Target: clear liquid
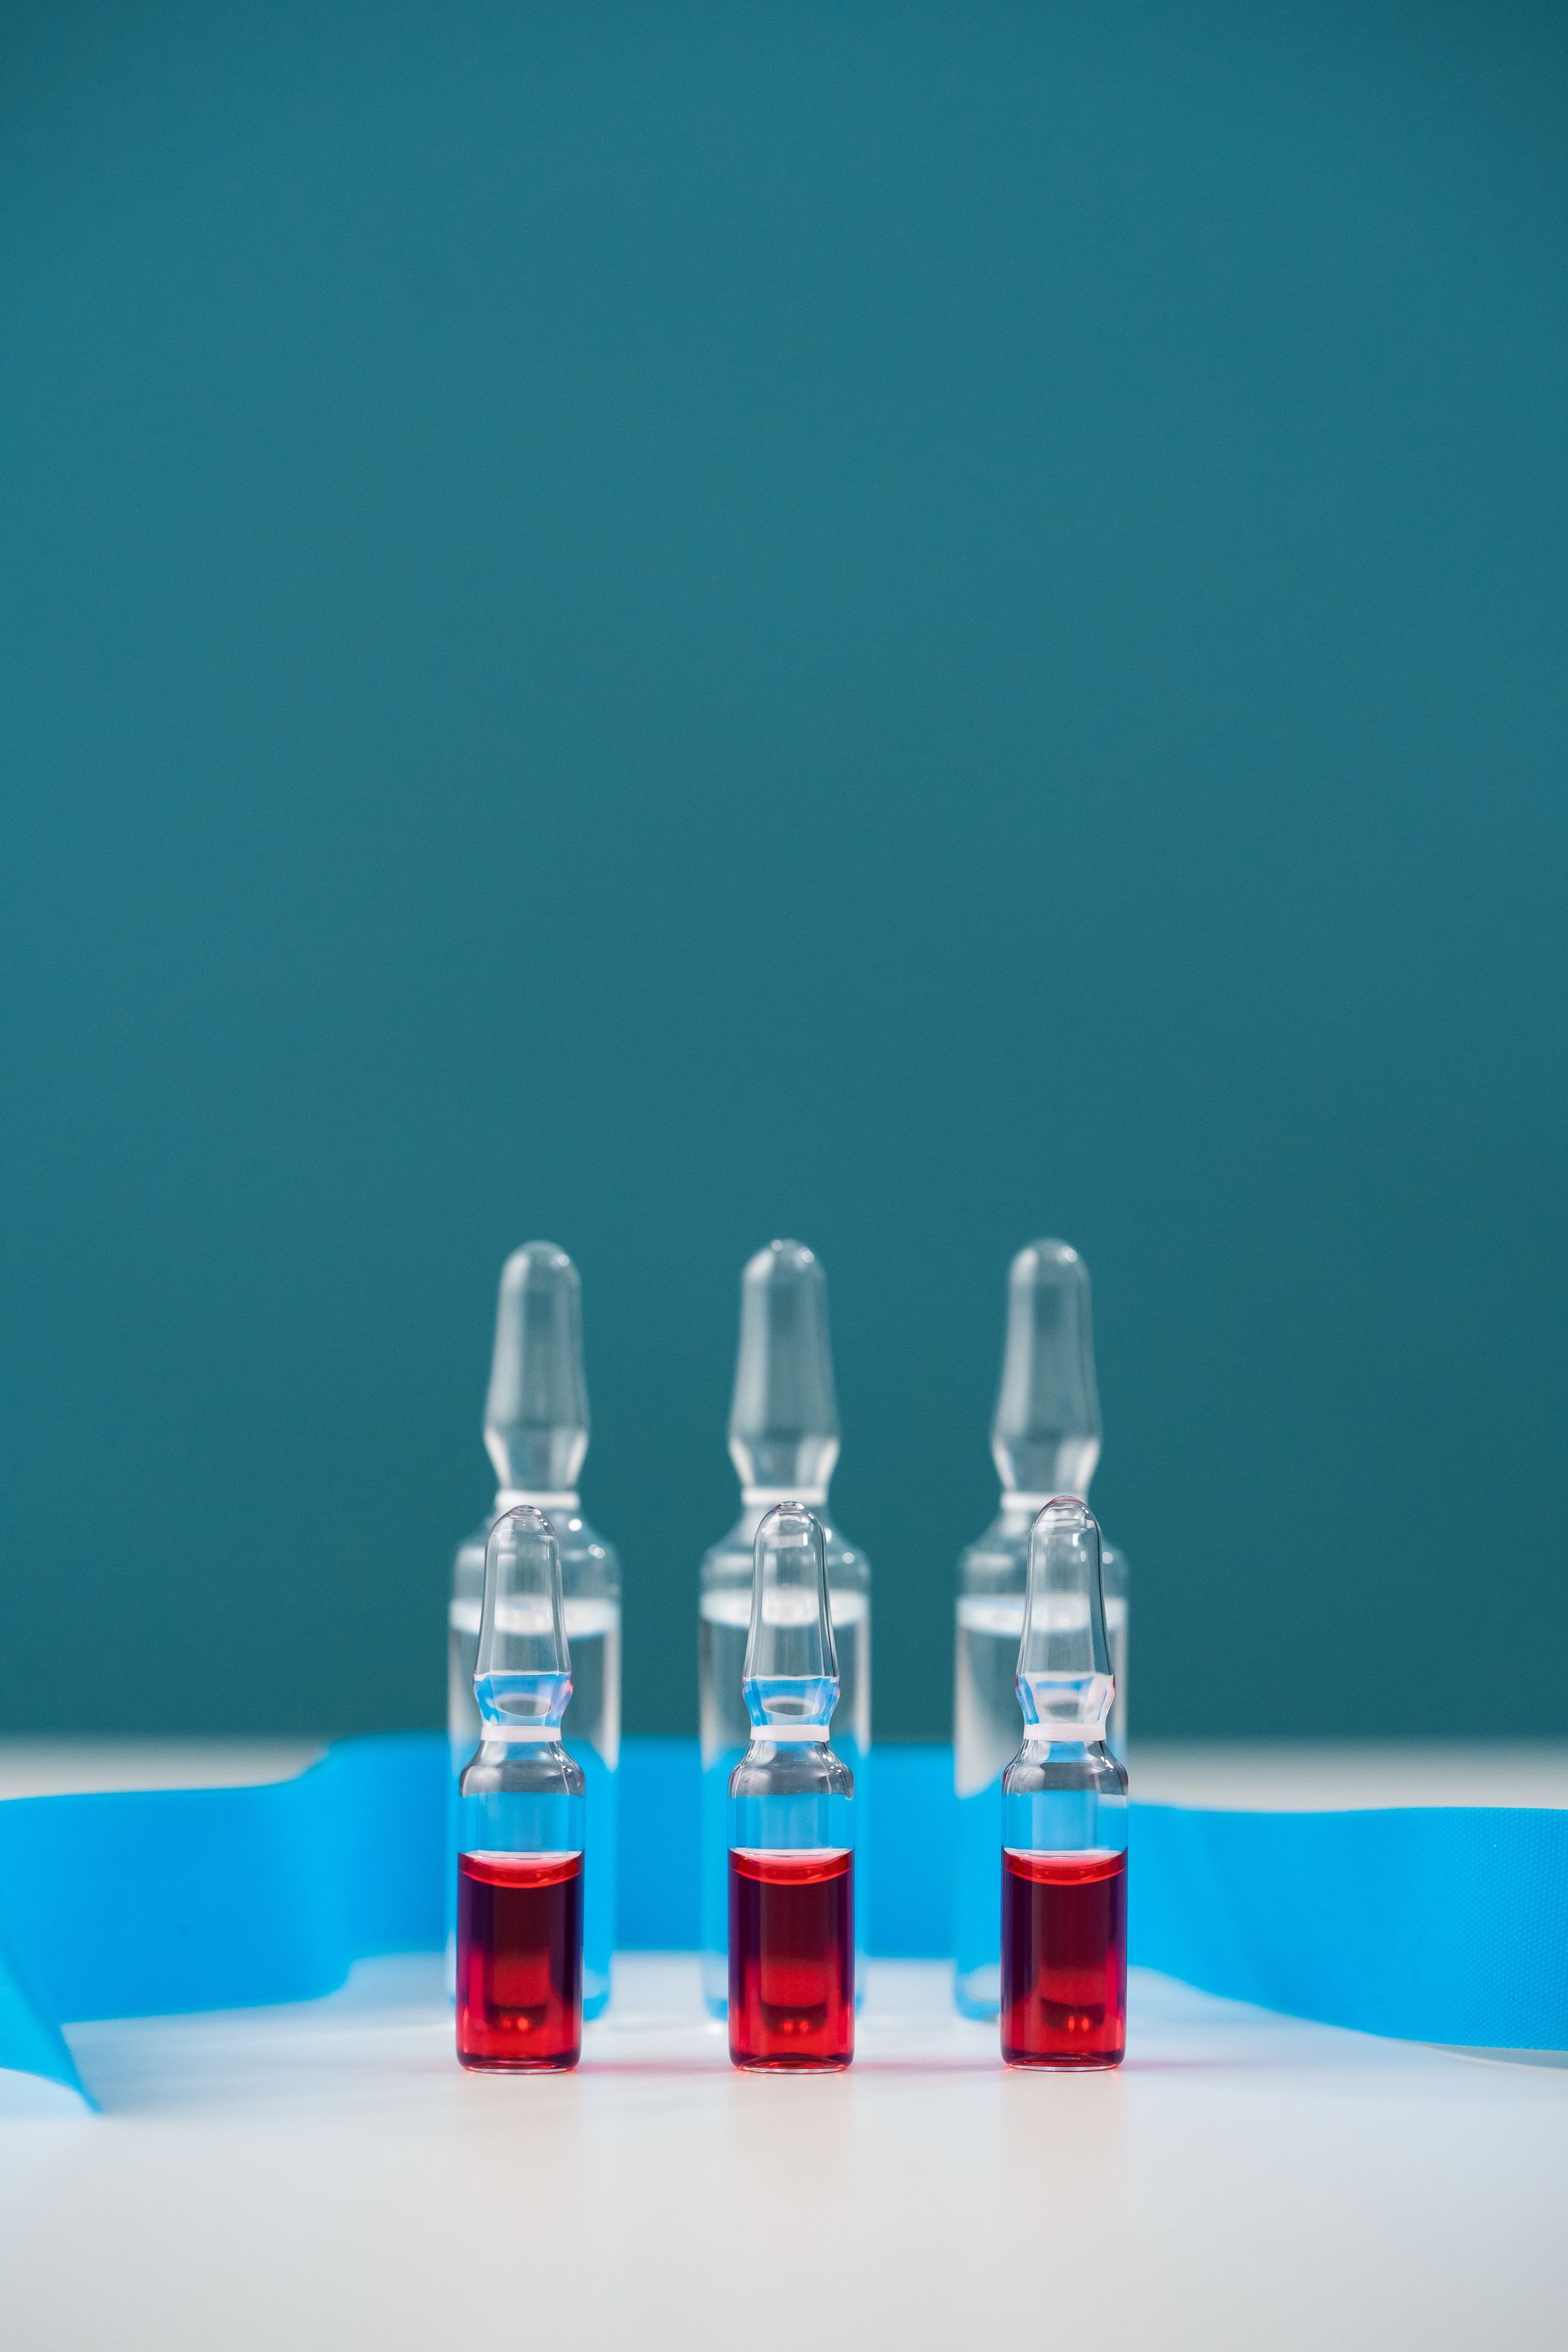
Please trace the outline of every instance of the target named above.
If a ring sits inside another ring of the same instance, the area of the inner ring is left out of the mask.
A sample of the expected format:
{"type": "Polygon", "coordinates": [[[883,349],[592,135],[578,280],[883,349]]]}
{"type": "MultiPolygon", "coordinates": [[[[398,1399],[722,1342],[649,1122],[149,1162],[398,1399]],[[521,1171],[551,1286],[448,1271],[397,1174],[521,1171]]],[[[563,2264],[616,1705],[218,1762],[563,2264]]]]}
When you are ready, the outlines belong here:
{"type": "MultiPolygon", "coordinates": [[[[573,1695],[563,1721],[563,1741],[585,1775],[584,1843],[590,1860],[584,1881],[583,1993],[584,2017],[597,2017],[607,2004],[615,1936],[616,1843],[616,1782],[620,1738],[621,1616],[619,1601],[600,1596],[579,1596],[564,1601],[564,1622],[573,1675],[573,1695]]],[[[480,1722],[473,1688],[480,1621],[480,1601],[460,1595],[450,1603],[448,1631],[448,1735],[453,1763],[451,1840],[456,1852],[457,1780],[479,1744],[480,1722]]],[[[455,1927],[456,1863],[449,1878],[450,1929],[455,1927]]]]}
{"type": "MultiPolygon", "coordinates": [[[[978,2018],[995,2017],[1000,2002],[1001,1937],[998,1858],[1002,1846],[1002,1774],[1021,1748],[1024,1723],[1015,1686],[1026,1596],[1019,1591],[960,1596],[956,1612],[954,1718],[954,1763],[957,1797],[956,1999],[963,2013],[978,2018]]],[[[1106,1629],[1117,1687],[1108,1743],[1120,1757],[1124,1753],[1129,1608],[1125,1594],[1106,1594],[1106,1629]]]]}
{"type": "MultiPolygon", "coordinates": [[[[722,2018],[728,2006],[730,1880],[728,1798],[730,1775],[749,1745],[751,1727],[742,1691],[752,1596],[748,1580],[704,1591],[700,1602],[699,1637],[702,1795],[701,1906],[704,1996],[711,2014],[722,2018]]],[[[831,1746],[855,1778],[858,1841],[864,1848],[867,1813],[863,1765],[870,1747],[869,1596],[865,1591],[831,1589],[830,1599],[841,1691],[833,1719],[831,1746]]],[[[857,1906],[857,1958],[864,1954],[864,1901],[857,1906]]],[[[859,1884],[865,1885],[863,1853],[859,1884]]]]}

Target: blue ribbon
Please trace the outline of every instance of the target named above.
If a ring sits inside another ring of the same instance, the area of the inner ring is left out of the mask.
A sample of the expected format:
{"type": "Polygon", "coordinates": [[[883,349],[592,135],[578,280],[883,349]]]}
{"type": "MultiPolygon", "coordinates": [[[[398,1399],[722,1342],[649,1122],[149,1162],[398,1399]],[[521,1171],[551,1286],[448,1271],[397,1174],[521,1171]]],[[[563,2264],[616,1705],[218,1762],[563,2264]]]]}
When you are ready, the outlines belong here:
{"type": "MultiPolygon", "coordinates": [[[[362,1957],[440,1948],[445,1936],[447,1743],[437,1735],[345,1740],[299,1778],[259,1788],[14,1800],[0,1803],[0,2063],[82,2088],[60,2026],[79,2020],[227,2008],[312,1998],[335,1989],[362,1957]]],[[[1479,2047],[1568,2049],[1568,1812],[1445,1808],[1322,1813],[1235,1813],[1135,1803],[1131,1827],[1131,1958],[1211,1991],[1367,2032],[1479,2047]]],[[[871,1756],[877,1824],[866,1889],[876,1951],[889,1957],[950,1956],[955,1818],[949,1749],[884,1745],[871,1756]]],[[[623,1948],[691,1948],[699,1935],[700,1771],[695,1742],[631,1739],[622,1748],[617,1910],[623,1948]]]]}
{"type": "Polygon", "coordinates": [[[447,1743],[436,1736],[345,1740],[299,1778],[260,1787],[12,1800],[0,1803],[0,2063],[82,2088],[58,2027],[89,2019],[223,2009],[313,1998],[341,1986],[356,1958],[443,1945],[447,1743]]]}
{"type": "Polygon", "coordinates": [[[1568,1811],[1443,1807],[1306,1813],[1233,1812],[1135,1804],[1129,1873],[1131,1958],[1205,1990],[1306,2018],[1380,2035],[1466,2046],[1531,2050],[1568,2049],[1568,1811]]]}

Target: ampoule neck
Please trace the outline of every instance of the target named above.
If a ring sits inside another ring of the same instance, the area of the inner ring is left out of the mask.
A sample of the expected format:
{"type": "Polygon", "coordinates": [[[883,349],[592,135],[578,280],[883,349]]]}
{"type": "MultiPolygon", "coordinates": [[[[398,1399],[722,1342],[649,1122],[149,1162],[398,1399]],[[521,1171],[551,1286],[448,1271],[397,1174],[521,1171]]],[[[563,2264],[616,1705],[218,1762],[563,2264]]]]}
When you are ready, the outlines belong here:
{"type": "Polygon", "coordinates": [[[580,1496],[574,1489],[551,1490],[501,1486],[497,1489],[493,1510],[494,1517],[519,1506],[527,1506],[550,1516],[555,1514],[572,1516],[580,1513],[580,1496]]]}
{"type": "Polygon", "coordinates": [[[514,1749],[543,1757],[552,1748],[563,1750],[562,1731],[560,1724],[512,1722],[481,1718],[479,1734],[480,1747],[510,1751],[514,1749]]]}
{"type": "Polygon", "coordinates": [[[1026,1753],[1038,1757],[1049,1751],[1062,1751],[1065,1759],[1092,1759],[1098,1756],[1110,1759],[1107,1745],[1107,1726],[1071,1727],[1026,1723],[1024,1727],[1023,1747],[1026,1753]]]}

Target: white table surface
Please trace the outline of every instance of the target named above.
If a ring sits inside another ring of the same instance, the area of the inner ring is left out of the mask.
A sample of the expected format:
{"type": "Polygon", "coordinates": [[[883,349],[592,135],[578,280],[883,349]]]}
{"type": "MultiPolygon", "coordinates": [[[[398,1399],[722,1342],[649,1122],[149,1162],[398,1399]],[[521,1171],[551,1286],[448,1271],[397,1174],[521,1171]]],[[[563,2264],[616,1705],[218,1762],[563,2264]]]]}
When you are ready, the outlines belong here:
{"type": "MultiPolygon", "coordinates": [[[[700,2007],[691,1957],[623,1957],[612,2014],[587,2032],[582,2068],[568,2078],[483,2079],[457,2068],[437,1958],[372,1961],[330,2000],[263,2011],[73,2026],[70,2042],[106,2112],[94,2117],[58,2088],[0,2074],[0,2339],[9,2350],[450,2346],[743,2347],[1019,2345],[1020,2352],[1359,2347],[1552,2347],[1568,2345],[1568,2067],[1489,2063],[1281,2019],[1134,1971],[1128,2063],[1118,2074],[1070,2079],[1005,2073],[993,2031],[953,2015],[945,1969],[918,1962],[875,1965],[854,2070],[843,2078],[784,2081],[737,2076],[700,2007]]],[[[1568,1751],[1396,1760],[1379,1753],[1365,1767],[1317,1749],[1297,1762],[1232,1751],[1227,1769],[1258,1800],[1266,1764],[1285,1802],[1454,1801],[1561,1801],[1568,1783],[1568,1751]]],[[[1133,1760],[1145,1792],[1237,1801],[1214,1751],[1133,1760]]],[[[184,1749],[139,1782],[266,1777],[309,1754],[305,1746],[243,1756],[184,1749]]],[[[0,1759],[0,1791],[54,1785],[37,1749],[0,1759]]],[[[101,1750],[96,1785],[131,1785],[126,1757],[101,1750]]]]}

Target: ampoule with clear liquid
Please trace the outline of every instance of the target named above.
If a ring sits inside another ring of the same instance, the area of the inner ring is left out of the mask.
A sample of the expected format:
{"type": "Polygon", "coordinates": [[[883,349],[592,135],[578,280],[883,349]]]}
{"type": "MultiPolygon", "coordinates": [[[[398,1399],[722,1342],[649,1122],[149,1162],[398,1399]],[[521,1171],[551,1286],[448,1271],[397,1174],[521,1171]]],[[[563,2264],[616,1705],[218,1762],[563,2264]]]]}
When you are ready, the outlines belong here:
{"type": "Polygon", "coordinates": [[[453,1773],[455,1839],[457,1779],[479,1733],[473,1680],[480,1625],[487,1536],[500,1513],[525,1504],[548,1517],[558,1548],[574,1682],[563,1731],[566,1747],[585,1777],[586,1836],[594,1857],[584,1924],[584,2007],[589,2020],[601,2013],[609,2000],[615,1928],[616,1793],[621,1715],[621,1589],[618,1556],[582,1513],[576,1485],[591,1434],[583,1352],[580,1278],[569,1255],[549,1242],[531,1242],[508,1258],[502,1271],[483,1435],[500,1485],[491,1513],[458,1547],[454,1563],[448,1637],[448,1729],[453,1773]]]}
{"type": "Polygon", "coordinates": [[[839,2071],[850,2063],[855,2047],[855,1778],[828,1743],[840,1686],[822,1528],[808,1508],[788,1502],[767,1511],[755,1534],[752,1594],[742,1687],[751,1738],[728,1785],[728,2023],[731,2057],[738,2067],[760,2071],[839,2071]]]}
{"type": "Polygon", "coordinates": [[[457,2052],[463,2066],[479,2071],[554,2072],[576,2065],[582,2042],[584,1895],[584,1774],[563,1744],[563,1718],[574,1692],[559,1551],[549,1518],[525,1505],[504,1511],[490,1528],[486,1546],[482,1607],[473,1687],[479,1743],[460,1778],[458,1811],[456,1968],[457,2052]]]}
{"type": "MultiPolygon", "coordinates": [[[[701,1564],[699,1636],[700,1709],[702,1773],[701,1915],[703,1992],[711,2015],[723,2017],[728,1997],[728,1795],[731,1775],[748,1746],[751,1727],[742,1693],[752,1601],[754,1543],[764,1515],[784,1501],[808,1507],[821,1528],[840,1682],[837,1747],[862,1792],[870,1742],[870,1570],[866,1556],[833,1526],[827,1509],[828,1486],[840,1449],[824,1271],[811,1250],[794,1241],[775,1240],[750,1260],[742,1272],[740,1344],[729,1428],[729,1450],[742,1483],[741,1517],[701,1564]]],[[[865,1796],[861,1796],[861,1851],[866,1845],[865,1796]]],[[[864,1948],[864,1903],[858,1933],[864,1948]]]]}
{"type": "MultiPolygon", "coordinates": [[[[1079,1253],[1061,1241],[1042,1240],[1018,1252],[1009,1270],[1006,1336],[1001,1382],[992,1429],[992,1451],[1003,1486],[998,1516],[959,1562],[955,1637],[954,1768],[958,1802],[955,1996],[962,2013],[984,2020],[997,2015],[1000,1982],[1000,1941],[994,1887],[994,1861],[1002,1806],[1002,1775],[1017,1747],[1021,1720],[1016,1685],[1016,1661],[1024,1621],[1031,1522],[1047,1497],[1066,1493],[1086,1499],[1100,1451],[1101,1423],[1094,1366],[1089,1277],[1079,1253]]],[[[1103,1554],[1103,1593],[1116,1692],[1109,1738],[1115,1752],[1125,1754],[1128,1588],[1126,1558],[1107,1545],[1103,1554]]]]}
{"type": "Polygon", "coordinates": [[[1121,2063],[1126,2041],[1127,1774],[1106,1741],[1114,1688],[1102,1594],[1100,1531],[1090,1511],[1075,1496],[1063,1495],[1042,1507],[1032,1526],[1025,1617],[1016,1666],[1016,1691],[1024,1720],[1022,1746],[1004,1774],[1000,1921],[1000,2033],[1003,2060],[1012,2066],[1065,2069],[1106,2068],[1121,2063]]]}

